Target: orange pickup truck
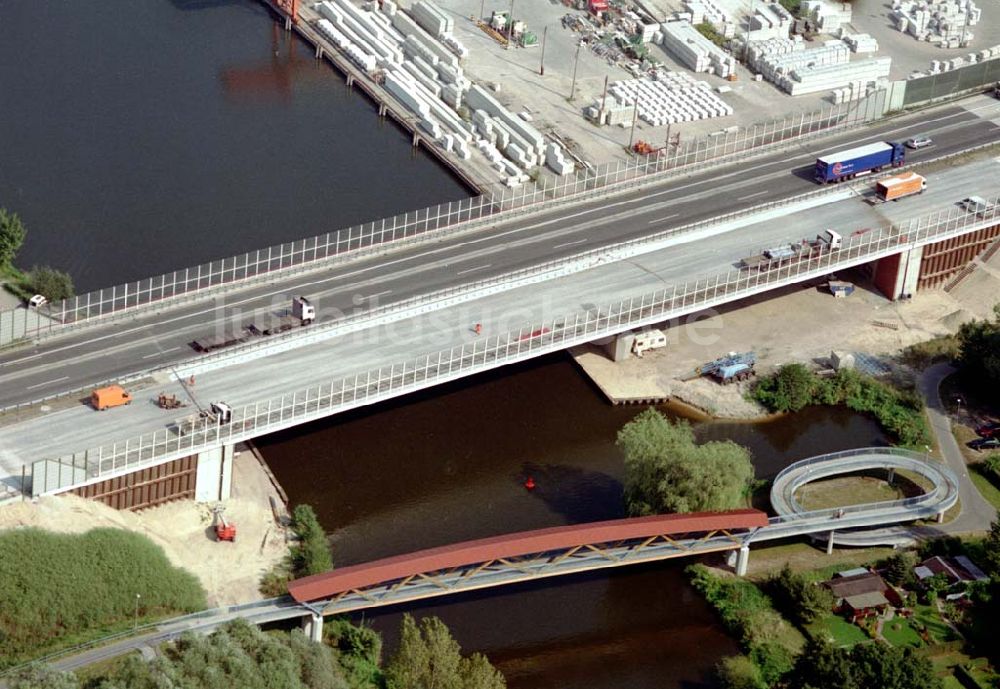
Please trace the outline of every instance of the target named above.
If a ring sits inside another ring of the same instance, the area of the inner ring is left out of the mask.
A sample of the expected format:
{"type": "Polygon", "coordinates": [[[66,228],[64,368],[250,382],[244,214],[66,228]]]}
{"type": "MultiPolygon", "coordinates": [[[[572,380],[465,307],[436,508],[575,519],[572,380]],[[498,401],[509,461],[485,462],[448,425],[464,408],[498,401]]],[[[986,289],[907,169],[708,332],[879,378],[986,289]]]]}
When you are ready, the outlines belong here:
{"type": "Polygon", "coordinates": [[[131,404],[132,400],[132,396],[118,384],[105,387],[93,390],[91,396],[91,403],[94,409],[101,411],[114,407],[131,404]]]}

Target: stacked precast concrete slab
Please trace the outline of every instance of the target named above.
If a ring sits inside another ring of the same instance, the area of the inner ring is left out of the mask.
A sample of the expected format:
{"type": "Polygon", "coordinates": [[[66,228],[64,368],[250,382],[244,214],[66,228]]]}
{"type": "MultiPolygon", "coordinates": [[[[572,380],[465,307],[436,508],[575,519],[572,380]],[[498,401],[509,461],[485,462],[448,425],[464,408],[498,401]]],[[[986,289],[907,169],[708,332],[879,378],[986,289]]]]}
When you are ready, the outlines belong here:
{"type": "Polygon", "coordinates": [[[752,41],[759,41],[774,38],[787,38],[794,23],[794,17],[783,7],[776,2],[760,6],[755,6],[754,14],[750,19],[750,31],[747,38],[752,41]]]}
{"type": "MultiPolygon", "coordinates": [[[[806,50],[803,43],[797,39],[773,39],[766,41],[750,43],[748,49],[748,62],[758,72],[791,95],[795,95],[848,88],[852,99],[859,98],[866,94],[869,85],[888,78],[892,58],[882,57],[851,61],[851,50],[845,42],[840,40],[827,41],[823,47],[806,50]]],[[[843,93],[839,96],[834,92],[834,99],[843,98],[843,93]]]]}
{"type": "Polygon", "coordinates": [[[363,10],[346,0],[325,0],[316,6],[321,17],[316,27],[353,62],[367,73],[378,77],[390,95],[417,117],[419,128],[434,144],[467,160],[476,147],[503,176],[510,187],[530,179],[525,170],[545,163],[559,174],[573,172],[574,164],[566,160],[558,144],[548,143],[535,128],[506,109],[484,89],[465,78],[460,61],[469,51],[452,36],[453,20],[427,0],[418,0],[411,9],[412,17],[390,0],[384,0],[380,11],[363,10]],[[474,115],[471,122],[463,120],[457,110],[464,106],[474,115]]]}
{"type": "Polygon", "coordinates": [[[686,122],[733,115],[733,108],[716,96],[707,83],[698,81],[685,74],[659,71],[654,80],[638,79],[614,82],[610,88],[610,93],[619,104],[638,107],[638,116],[656,127],[671,123],[686,122]]]}
{"type": "Polygon", "coordinates": [[[833,35],[837,35],[842,26],[850,23],[852,19],[852,12],[851,5],[847,3],[831,2],[824,0],[807,0],[801,4],[803,17],[809,20],[820,32],[833,35]]]}
{"type": "Polygon", "coordinates": [[[663,23],[661,27],[663,38],[663,46],[683,64],[693,71],[714,74],[724,78],[735,72],[735,58],[724,51],[706,38],[687,20],[663,23]]]}

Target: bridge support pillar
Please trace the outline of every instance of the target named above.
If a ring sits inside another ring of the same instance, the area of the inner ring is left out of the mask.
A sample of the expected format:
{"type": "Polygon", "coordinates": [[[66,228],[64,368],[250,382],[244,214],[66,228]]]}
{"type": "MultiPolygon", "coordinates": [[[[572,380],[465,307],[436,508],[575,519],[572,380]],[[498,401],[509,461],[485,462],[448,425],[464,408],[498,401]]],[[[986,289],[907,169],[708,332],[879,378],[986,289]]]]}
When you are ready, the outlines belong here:
{"type": "Polygon", "coordinates": [[[626,332],[615,336],[607,346],[608,354],[612,361],[616,362],[620,362],[630,357],[635,339],[635,334],[631,332],[626,332]]]}
{"type": "Polygon", "coordinates": [[[895,468],[889,468],[888,472],[887,481],[890,485],[893,484],[895,476],[895,468]]]}
{"type": "Polygon", "coordinates": [[[310,640],[317,643],[322,642],[323,636],[323,616],[315,613],[311,613],[302,618],[302,628],[304,632],[310,640]]]}
{"type": "Polygon", "coordinates": [[[739,548],[735,569],[737,576],[744,577],[748,571],[749,557],[749,545],[744,545],[739,548]]]}
{"type": "Polygon", "coordinates": [[[896,300],[904,296],[913,295],[917,290],[923,252],[923,247],[916,247],[879,260],[875,270],[875,284],[886,297],[892,300],[896,300]]]}
{"type": "Polygon", "coordinates": [[[234,449],[233,445],[226,445],[199,453],[195,485],[195,500],[199,502],[211,502],[229,499],[231,495],[234,449]]]}
{"type": "Polygon", "coordinates": [[[944,521],[945,513],[946,512],[942,511],[937,514],[937,523],[943,523],[944,521]]]}
{"type": "Polygon", "coordinates": [[[833,553],[834,543],[834,534],[835,532],[831,530],[829,533],[827,543],[826,552],[829,556],[833,553]]]}

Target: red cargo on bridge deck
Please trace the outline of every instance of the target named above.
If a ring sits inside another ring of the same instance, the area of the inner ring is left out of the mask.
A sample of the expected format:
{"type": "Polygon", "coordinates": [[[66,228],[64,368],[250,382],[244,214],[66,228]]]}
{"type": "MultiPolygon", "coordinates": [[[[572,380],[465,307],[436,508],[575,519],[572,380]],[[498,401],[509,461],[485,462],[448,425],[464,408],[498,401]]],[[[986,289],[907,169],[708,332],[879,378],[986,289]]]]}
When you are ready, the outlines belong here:
{"type": "Polygon", "coordinates": [[[458,543],[342,568],[329,572],[291,581],[287,587],[291,596],[299,603],[327,599],[339,594],[417,575],[509,558],[582,546],[669,535],[762,527],[768,524],[767,514],[757,510],[747,509],[727,512],[663,515],[596,522],[522,532],[458,543]]]}

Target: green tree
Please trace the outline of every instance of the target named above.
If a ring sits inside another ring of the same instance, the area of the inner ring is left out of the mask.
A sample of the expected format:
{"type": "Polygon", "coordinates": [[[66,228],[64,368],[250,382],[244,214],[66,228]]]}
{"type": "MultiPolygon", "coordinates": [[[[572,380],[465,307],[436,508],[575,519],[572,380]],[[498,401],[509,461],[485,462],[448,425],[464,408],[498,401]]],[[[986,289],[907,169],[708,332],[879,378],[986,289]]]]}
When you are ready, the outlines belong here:
{"type": "Polygon", "coordinates": [[[940,596],[941,593],[947,590],[951,586],[947,577],[944,573],[938,573],[922,581],[929,596],[932,600],[940,596]]]}
{"type": "Polygon", "coordinates": [[[913,569],[916,564],[916,558],[915,554],[909,551],[900,551],[893,554],[887,558],[884,564],[884,570],[883,577],[892,584],[899,586],[913,582],[915,578],[913,569]]]}
{"type": "Polygon", "coordinates": [[[328,571],[333,568],[332,555],[325,532],[320,524],[312,507],[306,504],[300,504],[295,507],[293,511],[291,528],[298,538],[298,543],[292,549],[292,555],[293,567],[297,576],[308,576],[328,571]]]}
{"type": "Polygon", "coordinates": [[[746,499],[753,477],[753,467],[747,449],[729,441],[715,441],[698,445],[690,425],[683,421],[672,423],[655,409],[647,409],[619,430],[616,444],[625,456],[625,481],[624,498],[628,512],[634,516],[673,512],[719,511],[746,506],[746,499]]]}
{"type": "Polygon", "coordinates": [[[1000,453],[990,453],[983,461],[983,468],[986,471],[997,475],[997,478],[1000,478],[1000,453]]]}
{"type": "Polygon", "coordinates": [[[745,655],[735,655],[723,658],[716,667],[716,673],[723,689],[767,689],[758,666],[745,655]]]}
{"type": "Polygon", "coordinates": [[[801,625],[806,625],[831,610],[834,600],[829,590],[810,581],[800,574],[793,572],[787,562],[780,572],[769,579],[765,588],[776,608],[791,620],[801,625]]]}
{"type": "Polygon", "coordinates": [[[880,642],[856,645],[850,649],[836,648],[826,642],[813,640],[809,643],[797,660],[788,678],[788,686],[798,689],[870,689],[876,687],[880,689],[942,689],[942,682],[934,673],[934,668],[928,658],[915,654],[911,648],[899,649],[880,642]]]}
{"type": "Polygon", "coordinates": [[[481,654],[475,654],[468,658],[463,658],[459,644],[455,641],[447,627],[440,619],[433,617],[422,618],[419,624],[407,613],[403,618],[399,648],[390,661],[385,672],[387,688],[392,689],[503,689],[507,686],[504,678],[481,654]]]}
{"type": "Polygon", "coordinates": [[[1000,384],[1000,302],[994,306],[994,320],[976,320],[963,324],[959,331],[960,353],[958,362],[969,380],[985,389],[994,390],[996,385],[1000,384]]]}
{"type": "Polygon", "coordinates": [[[50,301],[57,301],[69,298],[75,294],[71,277],[66,273],[47,266],[34,266],[27,275],[27,286],[35,293],[44,295],[50,301]]]}
{"type": "Polygon", "coordinates": [[[812,403],[817,384],[817,378],[802,364],[794,363],[782,366],[776,375],[770,378],[761,380],[755,389],[755,397],[772,410],[781,412],[798,411],[812,403]]]}
{"type": "Polygon", "coordinates": [[[0,207],[0,269],[11,263],[20,249],[26,237],[27,232],[19,216],[15,213],[8,212],[5,208],[0,207]]]}
{"type": "Polygon", "coordinates": [[[982,543],[983,556],[984,560],[983,564],[987,571],[995,577],[1000,577],[1000,519],[992,521],[990,530],[982,543]]]}

